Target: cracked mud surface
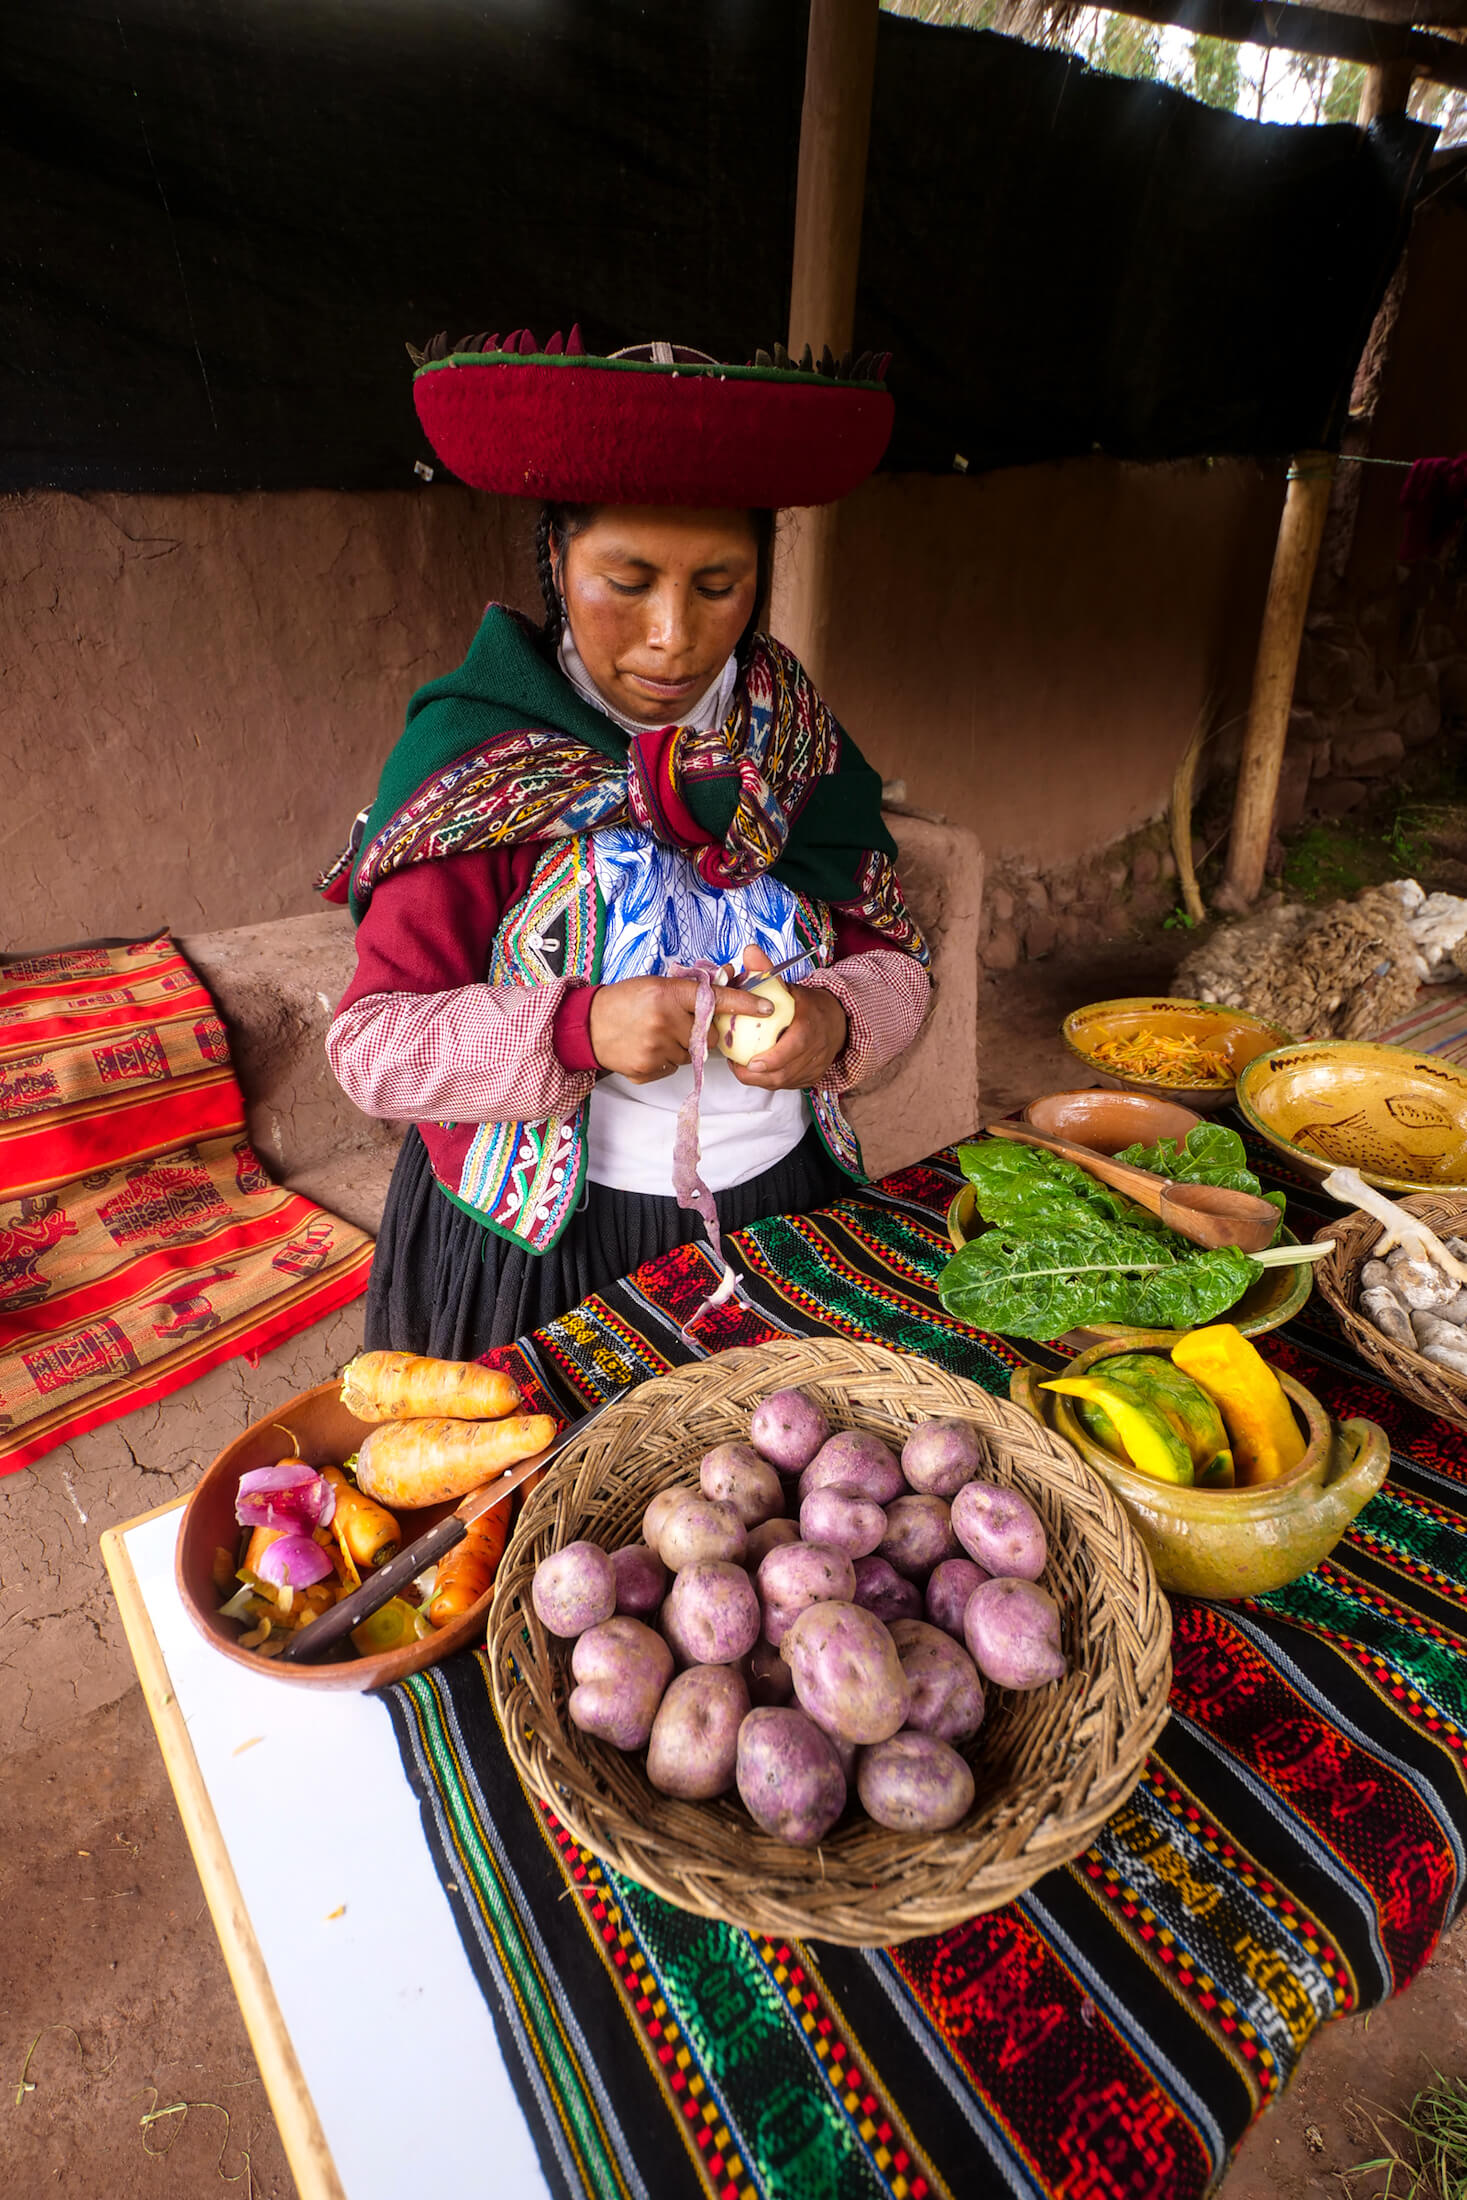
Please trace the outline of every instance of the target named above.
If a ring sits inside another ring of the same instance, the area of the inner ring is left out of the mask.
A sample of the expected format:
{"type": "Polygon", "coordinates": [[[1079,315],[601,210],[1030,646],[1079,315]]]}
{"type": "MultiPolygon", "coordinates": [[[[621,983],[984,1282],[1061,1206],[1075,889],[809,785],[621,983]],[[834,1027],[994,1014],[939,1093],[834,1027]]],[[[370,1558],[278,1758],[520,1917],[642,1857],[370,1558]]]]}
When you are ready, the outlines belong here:
{"type": "MultiPolygon", "coordinates": [[[[100,1530],[183,1495],[224,1441],[291,1395],[333,1374],[359,1345],[361,1302],[250,1366],[237,1360],[158,1405],[88,1435],[0,1483],[0,1912],[6,1921],[0,1982],[0,2184],[6,2200],[42,2200],[52,2192],[96,2200],[199,2200],[228,2191],[250,2200],[247,2178],[228,2188],[249,2147],[255,2200],[294,2200],[294,2191],[143,1704],[97,1547],[100,1530]],[[205,2106],[143,2126],[143,2115],[184,2101],[217,2103],[232,2116],[223,2163],[224,2115],[205,2106]],[[22,2062],[37,2033],[28,2093],[13,2107],[22,2062]]],[[[1342,2192],[1335,2173],[1382,2151],[1362,2117],[1370,2103],[1402,2109],[1435,2065],[1467,2074],[1467,1923],[1462,1923],[1408,1992],[1372,2015],[1325,2027],[1306,2050],[1298,2082],[1252,2131],[1224,2182],[1223,2200],[1309,2200],[1342,2192]]],[[[986,1063],[986,1113],[1059,1084],[1052,1019],[1041,1010],[995,1040],[986,1063]]],[[[1357,2181],[1356,2200],[1376,2200],[1384,2179],[1357,2181]]],[[[985,1013],[1000,988],[988,981],[985,1013]]]]}
{"type": "MultiPolygon", "coordinates": [[[[236,1359],[169,1399],[86,1435],[0,1482],[0,1912],[6,1920],[0,1986],[0,2121],[0,2188],[8,2200],[72,2193],[81,2200],[199,2200],[242,2171],[248,2147],[254,2200],[294,2200],[294,2189],[194,1869],[100,1557],[100,1531],[182,1496],[225,1441],[292,1395],[333,1375],[361,1343],[360,1301],[262,1358],[258,1368],[236,1359]],[[12,2108],[24,2055],[38,2033],[28,2093],[12,2108]],[[141,2117],[184,2101],[219,2103],[142,2125],[141,2117]]],[[[248,2176],[231,2189],[250,2200],[248,2176]]]]}

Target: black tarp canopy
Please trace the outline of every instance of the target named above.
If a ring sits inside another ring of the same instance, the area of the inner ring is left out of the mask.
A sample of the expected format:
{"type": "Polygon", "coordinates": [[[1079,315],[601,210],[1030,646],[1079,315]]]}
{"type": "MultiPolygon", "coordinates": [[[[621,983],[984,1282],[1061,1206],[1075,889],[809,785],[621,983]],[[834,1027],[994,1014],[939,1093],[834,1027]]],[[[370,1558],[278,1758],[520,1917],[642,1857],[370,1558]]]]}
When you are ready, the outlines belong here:
{"type": "MultiPolygon", "coordinates": [[[[1,22],[0,487],[147,490],[400,486],[425,451],[411,407],[404,339],[530,324],[542,337],[576,318],[597,350],[661,335],[740,359],[785,333],[807,17],[793,0],[10,0],[1,22]]],[[[1394,262],[1433,133],[1402,119],[1361,131],[1258,125],[997,36],[881,18],[856,334],[858,346],[891,350],[900,421],[888,464],[926,470],[1011,464],[1097,450],[1140,459],[1292,450],[1337,439],[1356,358],[1394,262]]]]}

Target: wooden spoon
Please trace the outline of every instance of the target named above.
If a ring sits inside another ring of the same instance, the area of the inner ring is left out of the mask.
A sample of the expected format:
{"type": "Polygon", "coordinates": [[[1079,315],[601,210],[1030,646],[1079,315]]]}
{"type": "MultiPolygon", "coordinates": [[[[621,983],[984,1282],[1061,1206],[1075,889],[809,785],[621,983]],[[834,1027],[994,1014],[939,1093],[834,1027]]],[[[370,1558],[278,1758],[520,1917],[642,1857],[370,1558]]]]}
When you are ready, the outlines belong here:
{"type": "Polygon", "coordinates": [[[1170,1229],[1194,1243],[1210,1249],[1231,1246],[1251,1255],[1262,1251],[1273,1239],[1280,1219],[1276,1207],[1258,1196],[1223,1187],[1179,1183],[1061,1139],[1045,1136],[1022,1125],[1000,1120],[987,1125],[987,1135],[1045,1150],[1067,1160],[1126,1195],[1170,1229]]]}

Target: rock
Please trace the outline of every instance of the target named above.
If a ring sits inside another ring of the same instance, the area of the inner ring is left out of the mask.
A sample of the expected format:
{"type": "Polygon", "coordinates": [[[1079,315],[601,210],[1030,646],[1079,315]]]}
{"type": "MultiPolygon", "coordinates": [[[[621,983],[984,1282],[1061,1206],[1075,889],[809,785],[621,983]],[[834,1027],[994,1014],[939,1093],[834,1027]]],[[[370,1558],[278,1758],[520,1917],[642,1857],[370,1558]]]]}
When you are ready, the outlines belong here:
{"type": "Polygon", "coordinates": [[[1005,970],[1016,968],[1020,958],[1020,944],[1017,932],[1011,923],[1004,923],[995,927],[983,952],[983,963],[988,969],[1005,970]]]}
{"type": "Polygon", "coordinates": [[[1123,861],[1108,865],[1103,875],[1105,883],[1112,893],[1118,895],[1125,889],[1129,879],[1129,868],[1123,861]]]}
{"type": "Polygon", "coordinates": [[[1036,914],[1029,919],[1025,927],[1024,938],[1027,958],[1031,960],[1042,959],[1052,953],[1057,942],[1058,932],[1054,919],[1047,915],[1036,914]]]}
{"type": "Polygon", "coordinates": [[[1058,918],[1059,933],[1067,945],[1074,946],[1083,945],[1095,937],[1095,929],[1093,923],[1082,916],[1077,908],[1069,908],[1058,918]]]}
{"type": "Polygon", "coordinates": [[[1047,915],[1050,907],[1048,891],[1043,881],[1036,878],[1031,880],[1025,885],[1024,894],[1025,904],[1030,910],[1042,915],[1047,915]]]}
{"type": "Polygon", "coordinates": [[[1333,743],[1330,737],[1324,736],[1316,741],[1311,765],[1312,775],[1315,779],[1323,779],[1330,775],[1332,768],[1333,743]]]}
{"type": "Polygon", "coordinates": [[[1275,835],[1292,831],[1302,818],[1311,780],[1312,755],[1308,750],[1287,748],[1283,757],[1271,830],[1275,835]]]}
{"type": "Polygon", "coordinates": [[[1441,707],[1444,716],[1450,720],[1467,719],[1467,660],[1459,657],[1444,665],[1440,673],[1439,691],[1441,707]]]}
{"type": "Polygon", "coordinates": [[[1378,729],[1337,738],[1333,746],[1335,768],[1347,779],[1373,778],[1387,775],[1404,758],[1404,744],[1400,733],[1392,729],[1378,729]]]}
{"type": "Polygon", "coordinates": [[[1171,880],[1177,877],[1177,865],[1175,857],[1170,848],[1162,851],[1160,862],[1160,875],[1163,880],[1171,880]]]}
{"type": "Polygon", "coordinates": [[[1301,650],[1296,691],[1312,706],[1325,709],[1341,708],[1353,700],[1366,669],[1364,655],[1338,643],[1307,635],[1301,650]]]}
{"type": "Polygon", "coordinates": [[[1076,888],[1072,880],[1052,879],[1049,885],[1050,900],[1055,909],[1060,910],[1065,908],[1076,899],[1076,888]]]}
{"type": "Polygon", "coordinates": [[[1141,847],[1134,856],[1130,868],[1130,874],[1135,886],[1145,886],[1154,883],[1160,875],[1160,859],[1155,848],[1141,847]]]}
{"type": "Polygon", "coordinates": [[[1368,789],[1365,781],[1340,777],[1333,777],[1314,783],[1310,796],[1310,808],[1327,818],[1336,818],[1345,814],[1365,799],[1368,789]]]}
{"type": "Polygon", "coordinates": [[[1009,924],[1015,913],[1015,904],[1013,895],[1005,887],[995,885],[988,897],[994,920],[1000,924],[1009,924]]]}
{"type": "Polygon", "coordinates": [[[1412,699],[1398,717],[1398,730],[1405,747],[1411,749],[1422,747],[1435,739],[1441,730],[1443,714],[1440,705],[1432,695],[1424,693],[1412,699]]]}
{"type": "Polygon", "coordinates": [[[1434,702],[1438,699],[1440,684],[1440,668],[1436,663],[1416,662],[1398,667],[1396,675],[1396,694],[1399,701],[1406,702],[1421,696],[1429,696],[1434,702]]]}

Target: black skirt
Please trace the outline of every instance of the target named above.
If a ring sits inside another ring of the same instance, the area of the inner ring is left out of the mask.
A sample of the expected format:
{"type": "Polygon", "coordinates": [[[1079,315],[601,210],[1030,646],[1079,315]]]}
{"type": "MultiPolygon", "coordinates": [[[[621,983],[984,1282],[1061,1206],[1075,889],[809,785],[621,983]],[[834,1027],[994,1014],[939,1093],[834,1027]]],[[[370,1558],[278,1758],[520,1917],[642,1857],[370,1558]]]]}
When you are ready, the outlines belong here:
{"type": "MultiPolygon", "coordinates": [[[[367,1292],[365,1348],[405,1350],[450,1359],[471,1359],[545,1324],[655,1256],[705,1235],[700,1218],[670,1197],[635,1194],[591,1183],[557,1244],[538,1256],[492,1232],[451,1201],[437,1185],[422,1139],[414,1127],[407,1134],[390,1184],[367,1292]]],[[[715,1196],[721,1228],[728,1233],[774,1214],[809,1212],[841,1196],[850,1186],[811,1127],[797,1147],[767,1171],[715,1196]]]]}

